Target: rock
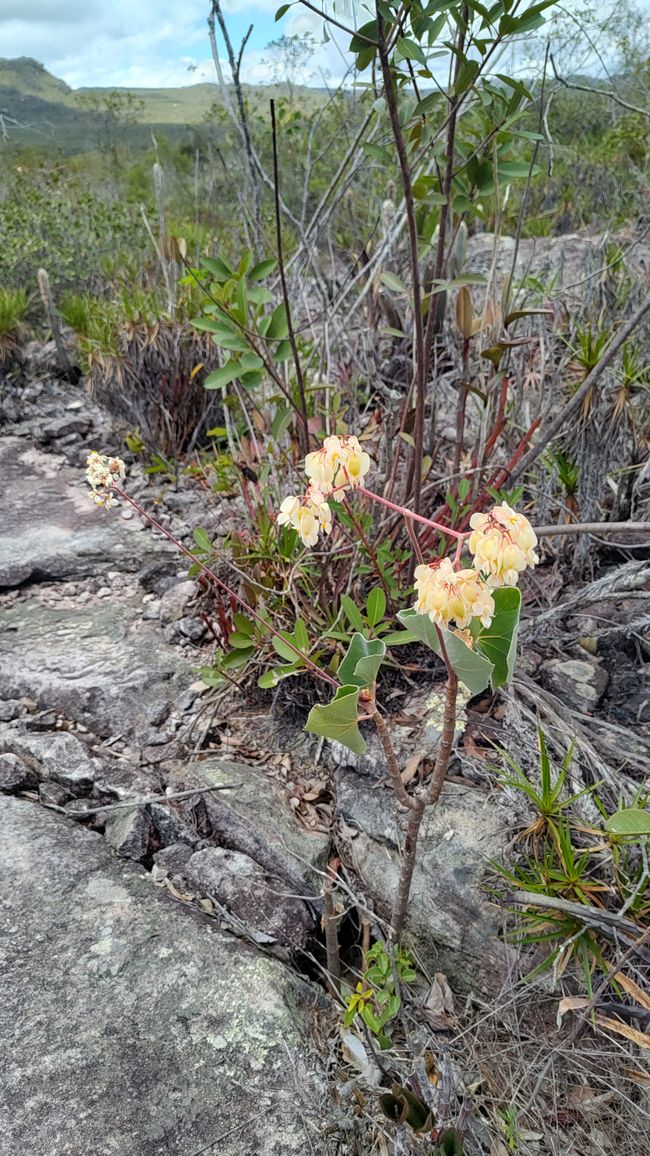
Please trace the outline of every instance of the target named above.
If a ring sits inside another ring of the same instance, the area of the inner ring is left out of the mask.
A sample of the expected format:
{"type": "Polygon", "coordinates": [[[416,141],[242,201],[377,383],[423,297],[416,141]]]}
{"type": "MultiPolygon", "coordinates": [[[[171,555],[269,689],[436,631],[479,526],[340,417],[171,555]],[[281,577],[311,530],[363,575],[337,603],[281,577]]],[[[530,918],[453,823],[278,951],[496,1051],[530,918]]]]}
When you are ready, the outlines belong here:
{"type": "Polygon", "coordinates": [[[185,611],[189,603],[195,598],[198,591],[198,586],[194,581],[186,580],[175,584],[163,594],[160,600],[160,618],[163,623],[171,623],[176,622],[185,617],[185,611]]]}
{"type": "Polygon", "coordinates": [[[178,492],[170,491],[164,495],[164,502],[167,507],[174,512],[183,514],[196,500],[196,495],[188,492],[178,492]]]}
{"type": "Polygon", "coordinates": [[[196,832],[185,823],[178,815],[161,804],[151,803],[147,808],[153,822],[160,844],[161,848],[181,844],[189,846],[194,846],[200,841],[196,832]]]}
{"type": "Polygon", "coordinates": [[[260,935],[263,942],[272,941],[294,949],[304,949],[309,935],[315,928],[315,917],[305,903],[290,894],[286,882],[276,876],[268,875],[250,856],[222,847],[208,847],[194,853],[183,868],[182,874],[192,888],[223,905],[255,935],[260,935]]]}
{"type": "Polygon", "coordinates": [[[41,802],[46,805],[61,807],[65,806],[70,800],[70,790],[55,782],[46,781],[39,784],[39,798],[41,802]]]}
{"type": "Polygon", "coordinates": [[[0,755],[0,793],[13,794],[35,787],[37,783],[37,777],[33,770],[15,754],[7,753],[0,755]]]}
{"type": "Polygon", "coordinates": [[[0,737],[0,750],[9,751],[21,757],[30,765],[39,779],[51,780],[62,785],[76,795],[88,795],[92,790],[97,769],[89,757],[84,745],[70,732],[41,733],[25,732],[7,729],[0,737]]]}
{"type": "Polygon", "coordinates": [[[178,842],[162,848],[154,854],[154,863],[159,871],[159,877],[168,874],[180,874],[193,854],[193,848],[184,842],[178,842]]]}
{"type": "Polygon", "coordinates": [[[20,700],[16,699],[10,699],[0,703],[0,722],[4,723],[12,721],[18,718],[22,712],[22,704],[20,700]]]}
{"type": "Polygon", "coordinates": [[[318,872],[326,869],[330,841],[326,835],[309,832],[299,825],[289,808],[285,792],[262,771],[248,765],[220,759],[205,759],[192,764],[193,774],[205,784],[233,784],[233,790],[205,794],[204,798],[213,832],[221,845],[243,851],[257,861],[263,868],[288,880],[297,895],[312,889],[317,896],[323,886],[318,872]]]}
{"type": "MultiPolygon", "coordinates": [[[[500,854],[501,840],[498,814],[487,807],[483,793],[447,782],[437,807],[425,815],[422,823],[406,928],[417,944],[420,956],[431,971],[445,971],[452,984],[490,996],[500,991],[513,966],[512,955],[499,938],[503,923],[498,909],[491,905],[482,885],[488,862],[500,854]]],[[[361,880],[364,889],[388,916],[397,887],[401,856],[395,842],[403,843],[406,821],[390,788],[378,790],[365,778],[351,771],[340,771],[336,777],[337,813],[346,825],[356,827],[359,834],[348,842],[349,863],[361,880]]]]}
{"type": "Polygon", "coordinates": [[[171,704],[169,700],[163,699],[157,699],[148,706],[145,713],[148,723],[152,726],[161,726],[167,719],[171,711],[171,704]]]}
{"type": "Polygon", "coordinates": [[[76,416],[71,415],[45,424],[41,428],[39,439],[40,441],[47,442],[71,435],[82,435],[86,433],[90,430],[92,422],[89,416],[80,415],[76,416]]]}
{"type": "Polygon", "coordinates": [[[540,672],[542,680],[553,693],[567,706],[582,713],[591,713],[598,705],[607,687],[608,681],[607,671],[596,661],[590,660],[586,659],[553,659],[545,663],[540,672]]]}
{"type": "Polygon", "coordinates": [[[164,589],[167,589],[167,584],[171,578],[175,576],[178,569],[178,563],[173,557],[149,561],[141,568],[138,574],[139,583],[147,592],[156,594],[164,592],[160,587],[160,582],[164,583],[164,589]]]}
{"type": "Polygon", "coordinates": [[[5,610],[4,618],[8,631],[0,648],[0,697],[15,698],[28,694],[36,698],[42,707],[54,709],[63,715],[87,726],[100,737],[122,734],[129,730],[151,702],[173,695],[176,686],[190,683],[194,676],[189,664],[185,665],[176,651],[165,646],[156,628],[141,621],[134,607],[106,601],[95,605],[63,609],[45,606],[32,599],[5,610]]]}
{"type": "Polygon", "coordinates": [[[0,447],[0,490],[3,496],[3,515],[0,533],[0,587],[15,587],[32,580],[72,578],[93,574],[104,569],[139,570],[145,558],[160,552],[167,548],[147,534],[134,536],[119,518],[116,510],[99,509],[91,502],[83,484],[83,469],[72,470],[53,454],[47,455],[35,448],[28,448],[19,438],[4,438],[0,447]]]}
{"type": "Polygon", "coordinates": [[[193,642],[199,642],[204,636],[206,632],[206,625],[201,621],[191,617],[184,617],[179,620],[177,625],[182,636],[193,642]]]}
{"type": "Polygon", "coordinates": [[[309,989],[277,961],[259,955],[162,894],[139,867],[113,858],[101,837],[21,800],[0,800],[0,877],[0,968],[3,980],[0,1035],[10,1052],[0,1087],[1,1151],[7,1154],[36,1153],[40,1156],[162,1156],[193,1153],[211,1147],[222,1156],[303,1156],[307,1141],[322,1156],[331,1151],[322,1130],[328,1119],[323,1107],[325,1069],[309,1039],[306,999],[309,989]]]}
{"type": "Polygon", "coordinates": [[[151,818],[145,808],[135,806],[132,808],[124,807],[108,813],[105,829],[105,837],[107,842],[116,852],[119,857],[132,860],[136,862],[143,862],[148,858],[153,829],[151,818]]]}

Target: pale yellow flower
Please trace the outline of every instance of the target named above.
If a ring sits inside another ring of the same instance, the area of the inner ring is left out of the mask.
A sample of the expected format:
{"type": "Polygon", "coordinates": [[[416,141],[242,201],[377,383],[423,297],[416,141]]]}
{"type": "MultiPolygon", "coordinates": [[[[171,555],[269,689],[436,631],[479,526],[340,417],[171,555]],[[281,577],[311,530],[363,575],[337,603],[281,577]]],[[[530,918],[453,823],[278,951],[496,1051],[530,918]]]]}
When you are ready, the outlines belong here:
{"type": "Polygon", "coordinates": [[[431,621],[440,626],[448,627],[453,620],[461,631],[467,628],[474,617],[478,617],[485,627],[490,625],[495,609],[493,598],[475,570],[471,569],[455,570],[450,559],[446,558],[435,566],[419,565],[414,572],[417,597],[415,608],[418,613],[428,615],[431,621]]]}
{"type": "Polygon", "coordinates": [[[304,499],[293,496],[287,497],[281,504],[277,519],[279,525],[290,525],[296,529],[305,547],[316,545],[320,531],[327,535],[331,532],[332,524],[332,515],[329,505],[318,491],[310,491],[304,499]]]}
{"type": "Polygon", "coordinates": [[[491,587],[516,585],[520,574],[527,566],[534,567],[540,559],[533,549],[537,544],[537,538],[529,520],[511,508],[504,502],[488,513],[474,513],[470,519],[471,534],[468,543],[470,552],[474,555],[474,568],[486,577],[487,584],[491,587]]]}
{"type": "Polygon", "coordinates": [[[122,484],[126,475],[125,463],[120,459],[99,454],[97,451],[91,451],[86,460],[86,479],[91,487],[91,496],[97,505],[111,507],[119,504],[113,495],[113,488],[122,484]]]}
{"type": "Polygon", "coordinates": [[[325,438],[322,449],[309,453],[305,459],[305,473],[314,487],[325,496],[336,492],[337,498],[347,490],[361,484],[371,465],[371,460],[368,454],[363,451],[357,438],[351,435],[340,437],[333,435],[325,438]]]}

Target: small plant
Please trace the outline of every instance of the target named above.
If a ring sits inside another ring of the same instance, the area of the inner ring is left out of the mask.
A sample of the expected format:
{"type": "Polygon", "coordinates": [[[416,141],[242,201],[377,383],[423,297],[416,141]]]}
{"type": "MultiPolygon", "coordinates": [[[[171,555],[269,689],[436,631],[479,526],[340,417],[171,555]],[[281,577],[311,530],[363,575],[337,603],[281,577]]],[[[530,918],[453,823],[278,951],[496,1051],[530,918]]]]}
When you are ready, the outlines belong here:
{"type": "Polygon", "coordinates": [[[392,1046],[390,1038],[385,1030],[386,1026],[397,1017],[402,1003],[400,989],[402,985],[414,982],[416,977],[410,954],[404,948],[388,946],[378,940],[366,954],[366,967],[356,988],[348,997],[343,1022],[346,1027],[350,1027],[358,1015],[377,1040],[381,1048],[386,1049],[392,1046]]]}
{"type": "Polygon", "coordinates": [[[21,349],[29,334],[27,322],[27,317],[30,306],[30,298],[26,290],[19,288],[0,287],[0,364],[5,366],[18,358],[21,349]]]}

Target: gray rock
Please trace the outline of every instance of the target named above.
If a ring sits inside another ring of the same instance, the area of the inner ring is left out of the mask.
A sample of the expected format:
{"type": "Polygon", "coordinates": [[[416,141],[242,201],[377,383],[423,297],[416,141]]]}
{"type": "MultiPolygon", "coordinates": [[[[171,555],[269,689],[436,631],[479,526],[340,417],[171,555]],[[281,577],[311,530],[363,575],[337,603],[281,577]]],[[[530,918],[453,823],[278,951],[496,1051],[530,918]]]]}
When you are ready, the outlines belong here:
{"type": "Polygon", "coordinates": [[[89,431],[92,424],[90,417],[82,415],[74,416],[70,415],[47,423],[41,427],[39,440],[47,442],[72,435],[82,435],[89,431]]]}
{"type": "Polygon", "coordinates": [[[13,794],[34,787],[37,783],[37,776],[24,761],[14,754],[10,753],[0,754],[0,793],[13,794]]]}
{"type": "Polygon", "coordinates": [[[0,750],[9,751],[18,755],[28,763],[36,773],[39,779],[52,780],[67,788],[76,795],[88,795],[93,787],[96,769],[84,746],[73,734],[65,732],[43,733],[24,732],[6,729],[0,736],[0,750]]]}
{"type": "Polygon", "coordinates": [[[286,793],[263,772],[252,766],[214,758],[198,761],[192,767],[194,776],[206,784],[233,784],[233,791],[209,793],[204,796],[213,833],[222,845],[246,852],[266,870],[287,879],[296,894],[311,889],[318,895],[321,889],[321,878],[318,872],[326,869],[330,841],[326,835],[306,831],[297,821],[288,805],[286,793]]]}
{"type": "MultiPolygon", "coordinates": [[[[483,792],[447,783],[437,807],[426,814],[422,824],[406,929],[418,946],[418,952],[431,971],[442,970],[458,987],[492,995],[500,991],[513,965],[512,955],[499,938],[502,927],[499,909],[491,905],[482,886],[490,860],[499,856],[501,841],[498,814],[487,806],[483,792]]],[[[361,879],[364,889],[389,916],[399,877],[401,854],[396,845],[403,846],[406,821],[404,813],[399,814],[395,797],[388,786],[378,791],[368,780],[350,770],[337,774],[337,812],[347,825],[356,827],[360,834],[350,839],[347,849],[350,865],[361,879]]]]}
{"type": "Polygon", "coordinates": [[[293,949],[304,949],[309,935],[315,928],[314,916],[306,904],[292,896],[285,881],[276,876],[267,874],[255,861],[245,854],[221,847],[209,847],[194,853],[183,869],[183,876],[193,888],[223,905],[253,933],[293,949]]]}
{"type": "Polygon", "coordinates": [[[19,699],[10,699],[0,703],[0,722],[4,723],[12,721],[18,718],[22,712],[22,705],[19,699]]]}
{"type": "Polygon", "coordinates": [[[3,515],[0,533],[0,587],[14,587],[31,580],[67,578],[95,574],[102,569],[138,570],[146,558],[167,548],[148,534],[134,535],[119,517],[119,510],[98,509],[91,501],[84,486],[82,461],[77,471],[63,465],[61,459],[24,444],[17,438],[5,438],[0,447],[0,491],[3,495],[3,515]]]}
{"type": "Polygon", "coordinates": [[[310,1041],[303,986],[278,962],[261,956],[163,895],[140,868],[113,858],[101,837],[20,800],[0,800],[0,877],[0,966],[4,992],[0,1005],[0,1037],[7,1049],[0,1086],[0,1153],[5,1156],[38,1152],[38,1156],[187,1156],[211,1145],[221,1156],[303,1156],[307,1147],[328,1156],[328,1143],[323,1134],[324,1069],[310,1041]]]}
{"type": "Polygon", "coordinates": [[[178,627],[182,636],[193,642],[200,642],[205,635],[206,631],[206,627],[204,623],[196,618],[188,617],[183,617],[178,622],[178,627]]]}
{"type": "Polygon", "coordinates": [[[161,849],[154,854],[154,863],[158,867],[160,874],[180,873],[184,868],[193,854],[193,848],[186,843],[177,842],[161,849]]]}
{"type": "Polygon", "coordinates": [[[189,846],[195,846],[199,841],[196,831],[189,827],[178,815],[161,804],[151,803],[147,808],[153,822],[161,847],[165,848],[170,845],[183,844],[189,846]]]}
{"type": "Polygon", "coordinates": [[[174,512],[183,513],[196,501],[196,495],[188,492],[180,492],[170,491],[164,495],[164,502],[167,507],[174,512]]]}
{"type": "Polygon", "coordinates": [[[139,584],[149,593],[161,593],[168,588],[167,583],[175,577],[178,568],[177,561],[170,557],[147,562],[138,573],[139,584]],[[162,582],[165,587],[160,587],[162,582]]]}
{"type": "Polygon", "coordinates": [[[583,659],[553,659],[544,664],[541,671],[541,678],[550,690],[567,706],[582,713],[590,713],[597,707],[608,685],[608,673],[598,661],[583,659]]]}
{"type": "Polygon", "coordinates": [[[71,796],[69,790],[56,782],[47,781],[39,783],[39,797],[41,802],[46,805],[51,805],[61,807],[65,806],[70,800],[71,796]]]}
{"type": "Polygon", "coordinates": [[[44,606],[34,600],[17,604],[6,611],[4,617],[8,632],[0,649],[0,697],[20,697],[28,694],[46,708],[52,708],[86,726],[101,737],[127,732],[151,702],[171,694],[174,683],[182,687],[194,678],[190,665],[184,664],[177,652],[164,645],[156,628],[142,622],[133,606],[106,603],[67,610],[44,606]]]}
{"type": "Polygon", "coordinates": [[[152,726],[161,726],[167,719],[171,711],[171,701],[164,699],[157,699],[148,706],[145,713],[148,723],[152,726]]]}
{"type": "Polygon", "coordinates": [[[185,612],[188,605],[196,596],[198,589],[197,585],[194,581],[186,580],[175,584],[163,594],[160,600],[160,618],[163,623],[169,623],[176,622],[185,617],[185,612]]]}
{"type": "Polygon", "coordinates": [[[108,843],[116,852],[119,857],[132,860],[136,862],[143,862],[148,858],[153,831],[153,826],[151,818],[145,808],[137,807],[129,808],[125,807],[108,813],[105,830],[105,838],[108,843]]]}

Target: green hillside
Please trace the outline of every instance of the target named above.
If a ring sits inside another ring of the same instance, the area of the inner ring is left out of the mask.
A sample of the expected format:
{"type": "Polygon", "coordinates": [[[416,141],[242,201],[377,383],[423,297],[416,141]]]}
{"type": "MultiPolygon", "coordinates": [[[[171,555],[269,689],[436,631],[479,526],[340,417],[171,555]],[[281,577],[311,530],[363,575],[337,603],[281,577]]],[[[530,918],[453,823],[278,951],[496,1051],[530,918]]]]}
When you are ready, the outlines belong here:
{"type": "MultiPolygon", "coordinates": [[[[148,136],[153,128],[171,129],[171,136],[177,136],[180,128],[201,124],[220,97],[217,84],[201,83],[179,88],[148,88],[142,89],[88,88],[72,89],[63,81],[51,75],[42,64],[28,56],[12,59],[0,59],[0,115],[6,118],[10,144],[54,147],[68,153],[85,150],[96,133],[95,120],[83,103],[89,97],[102,97],[114,92],[129,92],[144,105],[138,116],[138,123],[129,130],[134,144],[148,136]]],[[[265,109],[271,97],[279,95],[278,87],[271,86],[245,86],[247,98],[255,108],[265,109]]],[[[311,107],[324,99],[324,93],[317,89],[293,89],[311,107]]]]}

